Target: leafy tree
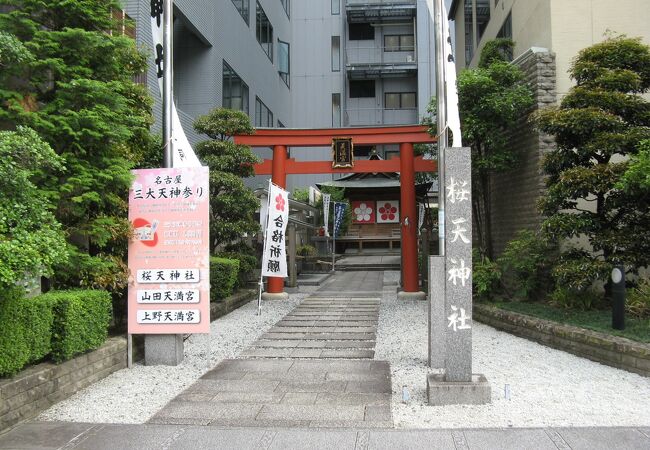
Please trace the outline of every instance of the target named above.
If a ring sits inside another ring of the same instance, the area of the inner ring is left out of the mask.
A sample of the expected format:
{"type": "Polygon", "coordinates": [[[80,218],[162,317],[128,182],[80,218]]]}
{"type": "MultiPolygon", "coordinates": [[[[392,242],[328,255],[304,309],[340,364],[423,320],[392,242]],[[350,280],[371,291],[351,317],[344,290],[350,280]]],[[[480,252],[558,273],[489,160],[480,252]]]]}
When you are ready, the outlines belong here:
{"type": "Polygon", "coordinates": [[[11,64],[5,64],[3,55],[0,76],[0,122],[13,125],[25,125],[34,129],[63,160],[68,170],[61,173],[40,170],[35,181],[43,190],[42,197],[56,204],[55,214],[69,236],[70,264],[56,271],[55,283],[119,289],[126,284],[126,267],[123,262],[130,228],[127,219],[127,196],[131,178],[129,170],[142,158],[142,149],[151,145],[149,130],[151,124],[150,101],[145,87],[134,84],[133,77],[145,69],[146,57],[137,50],[133,40],[120,34],[121,24],[112,18],[111,11],[120,7],[116,0],[53,0],[46,2],[38,0],[12,0],[4,2],[15,7],[10,13],[0,14],[0,28],[7,32],[0,39],[16,48],[25,48],[30,54],[11,64]]]}
{"type": "Polygon", "coordinates": [[[258,163],[259,159],[248,146],[234,144],[230,139],[233,135],[252,134],[254,130],[247,115],[243,112],[221,108],[216,108],[207,114],[198,118],[193,127],[200,133],[206,134],[210,139],[197,144],[196,151],[202,162],[210,167],[210,225],[211,253],[216,254],[218,247],[236,245],[245,233],[253,234],[259,231],[259,224],[253,217],[259,203],[251,189],[246,187],[242,179],[254,175],[253,164],[258,163]]]}
{"type": "Polygon", "coordinates": [[[491,179],[493,175],[510,170],[516,166],[516,151],[509,142],[508,130],[517,123],[525,112],[533,103],[533,96],[530,88],[523,83],[523,74],[521,70],[508,62],[505,55],[513,48],[514,43],[506,39],[497,39],[487,43],[482,51],[479,67],[462,71],[458,77],[459,108],[464,144],[472,148],[473,201],[472,205],[476,228],[482,252],[489,258],[493,259],[491,213],[491,179]]]}
{"type": "Polygon", "coordinates": [[[555,136],[558,147],[545,156],[543,167],[547,175],[548,194],[541,201],[542,212],[547,216],[543,226],[553,239],[584,237],[590,246],[582,249],[574,248],[563,253],[554,273],[561,286],[584,292],[596,280],[606,281],[613,262],[625,263],[633,271],[650,263],[650,241],[646,238],[650,233],[650,198],[647,187],[634,182],[636,170],[643,161],[646,154],[638,151],[649,148],[641,141],[650,138],[650,103],[640,95],[650,90],[650,48],[639,40],[621,36],[608,38],[603,42],[582,50],[573,61],[569,74],[577,82],[557,107],[538,113],[537,122],[541,130],[555,136]],[[628,170],[629,184],[622,190],[620,182],[628,170]],[[640,158],[631,164],[627,157],[640,158]]]}
{"type": "Polygon", "coordinates": [[[47,143],[43,142],[33,129],[19,127],[16,132],[0,131],[0,190],[4,199],[0,203],[0,297],[10,287],[30,277],[39,277],[43,275],[50,275],[54,264],[67,258],[65,238],[60,226],[52,213],[53,205],[42,198],[42,194],[32,180],[36,172],[43,170],[63,171],[61,158],[56,155],[47,143]]]}
{"type": "Polygon", "coordinates": [[[629,192],[639,189],[645,190],[645,192],[650,196],[650,139],[639,142],[638,148],[639,152],[630,159],[630,164],[617,187],[624,189],[629,192]]]}

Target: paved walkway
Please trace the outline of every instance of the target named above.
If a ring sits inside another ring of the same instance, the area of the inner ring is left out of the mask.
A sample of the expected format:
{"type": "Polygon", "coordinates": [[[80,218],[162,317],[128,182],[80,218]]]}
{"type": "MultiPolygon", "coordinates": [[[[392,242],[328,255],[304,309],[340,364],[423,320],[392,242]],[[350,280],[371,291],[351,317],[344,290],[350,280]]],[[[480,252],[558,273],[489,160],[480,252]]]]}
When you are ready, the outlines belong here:
{"type": "Polygon", "coordinates": [[[23,424],[0,436],[0,449],[43,450],[63,449],[68,450],[187,449],[249,449],[352,450],[397,449],[506,450],[602,450],[647,450],[650,446],[650,428],[574,428],[548,429],[481,429],[459,430],[385,430],[351,429],[341,430],[266,428],[228,428],[174,425],[116,425],[44,422],[23,424]]]}
{"type": "Polygon", "coordinates": [[[392,427],[390,366],[386,361],[373,361],[381,292],[383,285],[383,271],[337,274],[327,283],[288,314],[236,359],[224,360],[189,388],[170,402],[149,421],[153,424],[181,424],[223,426],[349,427],[392,427]]]}

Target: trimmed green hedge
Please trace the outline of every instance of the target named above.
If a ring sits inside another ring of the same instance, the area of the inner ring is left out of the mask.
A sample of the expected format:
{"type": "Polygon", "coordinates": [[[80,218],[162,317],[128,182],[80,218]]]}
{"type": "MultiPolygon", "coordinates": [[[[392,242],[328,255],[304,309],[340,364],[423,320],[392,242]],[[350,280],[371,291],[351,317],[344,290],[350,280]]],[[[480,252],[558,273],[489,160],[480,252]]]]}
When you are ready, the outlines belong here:
{"type": "Polygon", "coordinates": [[[3,293],[3,297],[0,301],[0,376],[11,375],[17,372],[27,364],[37,361],[45,357],[51,351],[51,329],[53,321],[51,306],[48,300],[40,297],[30,298],[25,298],[21,289],[13,289],[3,293]]]}
{"type": "Polygon", "coordinates": [[[98,347],[105,341],[111,316],[111,299],[107,292],[90,290],[64,291],[54,292],[26,299],[20,289],[3,292],[0,301],[0,377],[15,374],[26,365],[40,360],[51,353],[53,359],[58,362],[68,359],[75,355],[98,347]]]}
{"type": "Polygon", "coordinates": [[[238,279],[239,270],[240,264],[239,260],[235,259],[216,257],[210,257],[210,296],[211,302],[215,302],[225,298],[232,294],[238,279]]]}
{"type": "Polygon", "coordinates": [[[52,357],[57,363],[66,360],[76,355],[99,347],[105,342],[112,312],[112,304],[110,295],[107,291],[91,290],[73,290],[69,291],[57,291],[41,295],[51,300],[53,307],[54,321],[52,329],[52,357]]]}
{"type": "Polygon", "coordinates": [[[239,261],[239,269],[237,281],[234,288],[237,289],[245,286],[251,277],[253,272],[257,266],[259,260],[254,256],[239,252],[219,252],[216,256],[229,259],[235,259],[239,261]]]}

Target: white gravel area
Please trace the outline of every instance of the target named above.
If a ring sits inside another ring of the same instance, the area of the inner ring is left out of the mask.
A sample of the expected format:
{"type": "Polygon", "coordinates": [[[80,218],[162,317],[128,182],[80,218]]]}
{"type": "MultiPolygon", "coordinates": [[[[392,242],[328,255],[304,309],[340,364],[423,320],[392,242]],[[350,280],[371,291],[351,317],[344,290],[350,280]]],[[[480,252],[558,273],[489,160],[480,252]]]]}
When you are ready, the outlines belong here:
{"type": "MultiPolygon", "coordinates": [[[[140,363],[135,363],[132,369],[123,369],[94,384],[46,410],[37,419],[46,421],[68,421],[92,423],[120,423],[137,424],[145,422],[168,402],[188,387],[208,371],[207,350],[208,335],[192,335],[185,341],[183,362],[177,366],[145,366],[140,363]]],[[[210,338],[210,369],[224,359],[235,357],[297,305],[310,292],[292,293],[288,301],[264,301],[262,305],[262,316],[257,316],[257,300],[252,301],[227,315],[212,322],[210,338]]]]}
{"type": "Polygon", "coordinates": [[[473,372],[485,374],[492,388],[492,404],[486,405],[426,406],[427,349],[427,302],[397,301],[395,293],[384,293],[380,313],[375,359],[389,361],[391,365],[393,390],[392,409],[396,428],[468,428],[501,427],[592,426],[650,426],[650,379],[631,373],[613,368],[498,331],[488,326],[473,321],[473,372]],[[402,403],[402,386],[407,386],[411,399],[402,403]],[[505,384],[510,387],[510,400],[505,398],[505,384]]]}

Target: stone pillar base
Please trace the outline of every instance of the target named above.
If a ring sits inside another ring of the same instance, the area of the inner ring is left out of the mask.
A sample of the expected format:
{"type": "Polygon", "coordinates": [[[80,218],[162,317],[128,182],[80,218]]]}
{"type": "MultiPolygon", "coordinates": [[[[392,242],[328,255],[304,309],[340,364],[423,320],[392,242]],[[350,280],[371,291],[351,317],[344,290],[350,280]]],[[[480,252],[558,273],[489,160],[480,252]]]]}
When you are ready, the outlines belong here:
{"type": "Polygon", "coordinates": [[[423,291],[409,292],[401,291],[397,293],[397,296],[398,300],[425,300],[426,298],[426,293],[422,292],[423,291]]]}
{"type": "Polygon", "coordinates": [[[184,344],[182,334],[170,334],[164,335],[160,334],[149,334],[145,336],[145,366],[157,365],[178,366],[183,360],[184,344]]]}
{"type": "Polygon", "coordinates": [[[263,292],[261,295],[262,300],[286,300],[289,298],[289,294],[287,292],[273,293],[263,292]]]}
{"type": "Polygon", "coordinates": [[[437,406],[457,404],[486,404],[491,403],[491,387],[484,375],[480,374],[473,374],[471,382],[451,382],[445,381],[445,375],[432,373],[427,376],[427,392],[428,404],[432,406],[437,406]]]}

